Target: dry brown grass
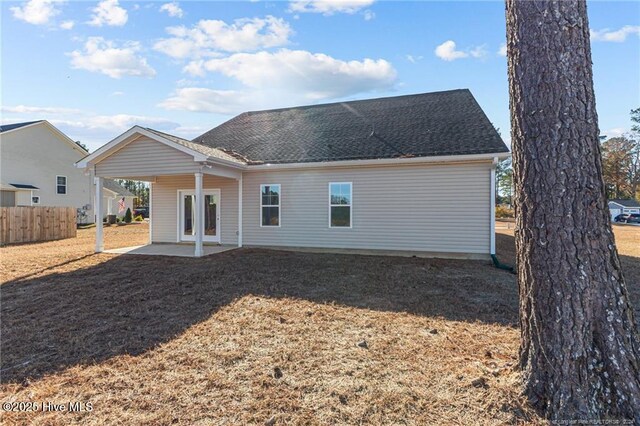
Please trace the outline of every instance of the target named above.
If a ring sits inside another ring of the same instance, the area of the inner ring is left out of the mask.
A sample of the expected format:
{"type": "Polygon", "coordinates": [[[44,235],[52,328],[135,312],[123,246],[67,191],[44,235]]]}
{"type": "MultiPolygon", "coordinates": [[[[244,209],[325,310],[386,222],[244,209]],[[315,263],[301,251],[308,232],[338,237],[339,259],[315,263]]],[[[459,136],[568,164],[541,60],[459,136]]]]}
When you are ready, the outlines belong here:
{"type": "MultiPolygon", "coordinates": [[[[513,368],[518,348],[516,277],[491,267],[487,262],[302,253],[249,249],[238,250],[200,259],[133,256],[91,255],[93,230],[86,230],[75,240],[2,248],[2,369],[0,401],[92,401],[94,411],[81,413],[3,413],[2,424],[261,424],[270,419],[283,424],[487,424],[542,423],[520,398],[518,374],[513,368]],[[484,385],[473,386],[472,380],[483,377],[484,385]],[[369,348],[356,346],[365,339],[369,348]]],[[[637,288],[639,255],[633,242],[638,234],[616,231],[625,268],[635,265],[631,280],[637,288]],[[621,242],[628,236],[629,247],[621,242]]],[[[113,246],[145,243],[146,228],[107,228],[105,240],[113,246]]],[[[505,232],[497,236],[502,258],[513,250],[513,239],[505,232]]]]}

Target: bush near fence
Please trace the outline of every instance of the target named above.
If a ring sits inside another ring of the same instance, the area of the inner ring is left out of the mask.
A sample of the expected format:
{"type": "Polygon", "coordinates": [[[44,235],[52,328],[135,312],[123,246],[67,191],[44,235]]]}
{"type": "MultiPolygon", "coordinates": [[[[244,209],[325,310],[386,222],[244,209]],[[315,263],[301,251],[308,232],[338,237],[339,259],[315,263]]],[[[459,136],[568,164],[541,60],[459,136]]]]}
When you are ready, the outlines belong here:
{"type": "Polygon", "coordinates": [[[77,233],[76,218],[77,212],[75,207],[60,207],[27,206],[23,207],[0,207],[0,245],[55,240],[76,237],[77,233]]]}

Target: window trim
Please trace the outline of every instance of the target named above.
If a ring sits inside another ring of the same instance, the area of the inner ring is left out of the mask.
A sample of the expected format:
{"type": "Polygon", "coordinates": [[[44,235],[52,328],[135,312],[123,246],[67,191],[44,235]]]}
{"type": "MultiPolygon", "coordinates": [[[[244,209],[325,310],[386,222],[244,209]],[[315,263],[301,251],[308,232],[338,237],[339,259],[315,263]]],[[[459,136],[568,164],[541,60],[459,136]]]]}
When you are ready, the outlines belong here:
{"type": "Polygon", "coordinates": [[[56,175],[56,195],[67,195],[68,193],[68,180],[67,176],[63,175],[56,175]],[[63,193],[59,193],[58,190],[58,186],[63,186],[59,184],[58,183],[58,179],[59,177],[63,177],[65,180],[64,186],[65,190],[65,192],[63,193]]]}
{"type": "Polygon", "coordinates": [[[271,183],[273,184],[266,183],[268,184],[260,184],[259,195],[260,200],[259,201],[260,205],[259,218],[259,224],[261,228],[281,228],[281,220],[282,198],[282,185],[278,183],[271,183]],[[264,186],[279,186],[278,201],[278,205],[263,205],[262,200],[262,194],[264,186]],[[278,225],[263,225],[263,207],[278,207],[278,225]]]}
{"type": "Polygon", "coordinates": [[[353,229],[353,182],[328,182],[328,227],[331,229],[353,229]],[[342,204],[332,204],[331,199],[331,184],[340,184],[338,185],[348,184],[350,188],[350,202],[348,205],[342,204]],[[331,208],[335,206],[336,207],[350,207],[350,221],[349,226],[332,226],[331,221],[331,208]]]}

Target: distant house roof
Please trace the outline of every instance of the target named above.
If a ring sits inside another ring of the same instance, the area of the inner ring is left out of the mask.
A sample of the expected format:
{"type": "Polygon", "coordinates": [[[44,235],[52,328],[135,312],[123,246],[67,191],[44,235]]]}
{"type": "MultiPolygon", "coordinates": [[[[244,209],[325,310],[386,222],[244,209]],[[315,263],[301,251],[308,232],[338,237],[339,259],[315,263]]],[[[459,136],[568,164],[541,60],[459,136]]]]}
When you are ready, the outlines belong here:
{"type": "Polygon", "coordinates": [[[640,208],[640,202],[637,201],[633,199],[613,199],[609,200],[610,204],[612,202],[628,208],[640,208]]]}
{"type": "Polygon", "coordinates": [[[40,122],[45,120],[38,120],[36,121],[24,122],[20,123],[16,123],[10,124],[0,125],[0,133],[3,132],[16,129],[22,127],[26,126],[40,122]]]}
{"type": "Polygon", "coordinates": [[[243,113],[194,139],[195,144],[220,150],[247,163],[289,163],[392,158],[405,157],[448,156],[472,154],[505,153],[509,150],[468,89],[317,105],[243,113]]]}
{"type": "Polygon", "coordinates": [[[28,184],[24,184],[10,183],[10,185],[17,189],[40,190],[39,189],[39,188],[35,186],[28,184]]]}
{"type": "Polygon", "coordinates": [[[135,194],[132,193],[113,179],[103,179],[103,188],[107,189],[121,196],[134,196],[135,198],[135,194]]]}

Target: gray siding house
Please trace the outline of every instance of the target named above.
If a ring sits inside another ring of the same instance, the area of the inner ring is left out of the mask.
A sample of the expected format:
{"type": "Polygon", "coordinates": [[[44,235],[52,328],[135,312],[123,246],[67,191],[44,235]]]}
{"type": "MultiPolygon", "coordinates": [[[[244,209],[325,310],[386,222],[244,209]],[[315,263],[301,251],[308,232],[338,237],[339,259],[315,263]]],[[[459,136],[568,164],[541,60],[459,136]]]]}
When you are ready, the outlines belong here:
{"type": "MultiPolygon", "coordinates": [[[[150,183],[150,243],[194,244],[194,256],[202,256],[205,244],[408,252],[447,257],[484,258],[495,252],[494,229],[495,167],[498,161],[509,156],[509,151],[468,89],[243,113],[191,141],[146,128],[134,127],[78,162],[77,166],[90,172],[101,189],[101,179],[116,178],[143,180],[150,183]]],[[[97,228],[96,251],[103,251],[101,224],[97,228]]]]}

